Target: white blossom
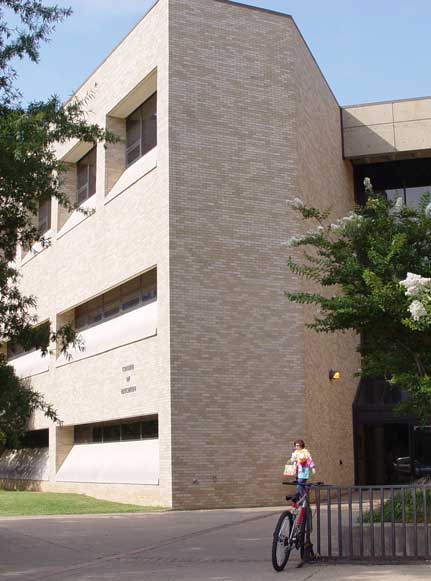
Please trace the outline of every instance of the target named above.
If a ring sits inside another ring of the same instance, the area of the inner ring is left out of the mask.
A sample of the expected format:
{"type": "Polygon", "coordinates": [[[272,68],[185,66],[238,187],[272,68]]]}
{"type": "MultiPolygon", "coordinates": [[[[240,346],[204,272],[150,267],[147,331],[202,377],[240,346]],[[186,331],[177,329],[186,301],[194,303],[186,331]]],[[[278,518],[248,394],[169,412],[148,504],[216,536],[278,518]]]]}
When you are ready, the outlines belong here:
{"type": "Polygon", "coordinates": [[[399,211],[403,208],[404,204],[404,201],[402,197],[400,196],[398,197],[397,198],[395,204],[395,210],[399,211]]]}
{"type": "Polygon", "coordinates": [[[405,292],[406,296],[416,297],[425,289],[431,289],[431,278],[426,278],[416,274],[408,272],[406,280],[400,281],[401,286],[405,287],[405,292]]]}
{"type": "Polygon", "coordinates": [[[339,219],[334,223],[330,225],[330,230],[335,231],[339,230],[348,224],[356,221],[360,221],[363,219],[362,215],[356,214],[355,212],[351,211],[350,213],[345,216],[339,219]]]}
{"type": "Polygon", "coordinates": [[[302,238],[298,236],[291,236],[286,242],[286,246],[291,247],[293,247],[299,244],[302,240],[302,238]]]}
{"type": "Polygon", "coordinates": [[[365,177],[363,181],[363,183],[365,191],[370,192],[373,190],[371,181],[369,177],[365,177]]]}
{"type": "Polygon", "coordinates": [[[297,246],[306,241],[309,242],[314,238],[320,237],[324,231],[324,227],[320,225],[314,230],[310,230],[301,235],[297,236],[297,235],[292,236],[286,241],[285,246],[292,247],[297,246]]]}
{"type": "Polygon", "coordinates": [[[419,301],[418,300],[414,300],[409,306],[409,310],[411,314],[413,319],[416,321],[423,317],[427,314],[426,310],[423,304],[419,301]]]}
{"type": "Polygon", "coordinates": [[[293,208],[298,209],[304,208],[304,203],[300,198],[296,197],[293,199],[288,199],[286,200],[287,204],[293,208]]]}
{"type": "Polygon", "coordinates": [[[425,214],[427,218],[431,217],[431,201],[426,207],[424,211],[425,214]]]}

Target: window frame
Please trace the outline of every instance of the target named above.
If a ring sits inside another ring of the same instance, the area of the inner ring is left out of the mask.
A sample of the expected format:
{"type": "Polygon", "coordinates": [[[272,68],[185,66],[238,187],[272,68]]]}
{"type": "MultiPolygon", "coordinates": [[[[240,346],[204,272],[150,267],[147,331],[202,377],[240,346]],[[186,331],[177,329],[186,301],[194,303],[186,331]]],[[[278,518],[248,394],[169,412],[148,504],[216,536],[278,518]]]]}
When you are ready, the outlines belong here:
{"type": "Polygon", "coordinates": [[[137,277],[126,282],[98,296],[75,308],[74,312],[75,324],[75,329],[80,332],[123,315],[157,300],[158,291],[157,286],[157,268],[153,268],[137,277]],[[112,305],[112,291],[119,289],[118,310],[114,313],[105,316],[105,304],[112,305]],[[100,308],[100,318],[96,321],[88,323],[89,312],[88,305],[100,303],[96,310],[100,308]],[[128,289],[131,283],[136,280],[140,281],[136,289],[132,294],[128,289]],[[131,296],[136,297],[136,303],[125,307],[124,304],[125,299],[129,299],[126,304],[131,302],[131,296]],[[86,323],[78,327],[77,322],[78,317],[80,318],[86,317],[86,323]],[[154,272],[155,281],[151,283],[150,274],[154,272]],[[148,290],[151,286],[153,290],[148,290]],[[81,317],[79,317],[81,311],[82,313],[81,317]],[[109,301],[105,301],[108,297],[109,301]]]}
{"type": "Polygon", "coordinates": [[[95,145],[81,158],[76,162],[76,186],[75,203],[79,206],[86,202],[91,197],[96,193],[97,185],[97,146],[95,145]],[[81,186],[79,186],[80,176],[80,168],[86,168],[86,182],[81,186]],[[86,197],[80,201],[80,192],[86,188],[86,197]],[[86,163],[84,162],[94,154],[94,164],[86,163]],[[92,180],[91,170],[94,166],[94,180],[92,180]],[[94,182],[94,186],[92,186],[94,182]]]}
{"type": "MultiPolygon", "coordinates": [[[[19,343],[11,341],[6,341],[6,358],[8,362],[12,362],[24,356],[37,351],[38,350],[35,345],[28,349],[26,349],[19,343]]],[[[34,328],[35,330],[44,326],[50,329],[50,322],[47,320],[43,322],[36,325],[34,328]]]]}
{"type": "Polygon", "coordinates": [[[159,439],[159,414],[149,414],[151,415],[141,416],[133,418],[125,418],[111,421],[101,422],[96,422],[92,424],[80,424],[74,426],[74,435],[73,437],[74,445],[84,445],[88,444],[138,441],[159,439]],[[126,426],[134,425],[140,423],[139,433],[139,437],[135,438],[127,437],[124,433],[126,426]],[[119,430],[119,439],[105,439],[105,429],[107,433],[114,432],[119,430]],[[91,434],[91,439],[89,438],[84,441],[79,441],[79,435],[77,438],[77,433],[80,429],[81,433],[91,434]],[[147,435],[142,424],[152,424],[152,435],[147,435]]]}
{"type": "Polygon", "coordinates": [[[51,229],[51,223],[52,203],[52,199],[50,198],[39,202],[38,213],[37,218],[39,235],[42,237],[51,229]],[[41,221],[41,209],[47,206],[48,209],[46,215],[41,221]],[[46,221],[46,227],[43,225],[46,221]]]}
{"type": "Polygon", "coordinates": [[[125,165],[126,169],[132,165],[147,153],[157,146],[157,89],[142,103],[131,113],[125,119],[126,132],[125,165]],[[139,136],[132,144],[128,145],[128,133],[127,128],[128,122],[136,113],[139,113],[139,136]],[[148,148],[146,148],[145,140],[146,132],[144,128],[145,121],[149,120],[154,117],[156,122],[154,141],[150,143],[148,148]],[[151,99],[155,99],[155,107],[153,112],[148,117],[144,117],[143,113],[145,106],[151,99]],[[139,146],[139,151],[138,156],[129,161],[129,156],[130,152],[135,150],[139,146]]]}

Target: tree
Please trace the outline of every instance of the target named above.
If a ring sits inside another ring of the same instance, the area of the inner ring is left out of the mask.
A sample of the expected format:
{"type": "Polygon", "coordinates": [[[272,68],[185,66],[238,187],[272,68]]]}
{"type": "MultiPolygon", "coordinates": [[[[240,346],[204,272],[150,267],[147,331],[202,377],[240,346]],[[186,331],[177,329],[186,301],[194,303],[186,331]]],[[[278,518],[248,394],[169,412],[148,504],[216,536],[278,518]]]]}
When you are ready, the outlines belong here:
{"type": "Polygon", "coordinates": [[[431,206],[429,194],[424,196],[418,209],[407,208],[399,198],[395,203],[373,192],[370,182],[366,179],[367,202],[362,206],[358,206],[346,216],[334,222],[330,220],[330,211],[307,206],[298,198],[288,203],[307,222],[312,222],[314,227],[301,236],[292,237],[287,244],[303,249],[301,259],[289,257],[288,266],[292,272],[318,285],[322,292],[309,292],[303,291],[286,293],[290,301],[301,304],[312,304],[318,306],[318,314],[309,326],[318,332],[329,332],[353,330],[360,335],[359,351],[362,357],[361,377],[383,378],[406,393],[409,397],[399,405],[399,411],[413,413],[423,422],[428,422],[431,417],[431,293],[428,283],[431,276],[431,206]],[[414,279],[426,281],[415,285],[415,293],[409,294],[411,277],[408,272],[419,276],[414,279]]]}
{"type": "MultiPolygon", "coordinates": [[[[86,103],[75,99],[64,105],[55,96],[44,102],[37,102],[24,106],[19,91],[15,88],[16,72],[13,67],[13,61],[27,57],[37,63],[41,43],[48,40],[56,24],[71,14],[71,10],[47,5],[37,0],[0,0],[0,343],[11,342],[19,343],[28,348],[37,347],[46,353],[50,342],[59,341],[63,351],[77,338],[69,325],[54,332],[43,332],[35,326],[37,319],[35,315],[36,297],[22,295],[19,288],[19,275],[13,263],[17,247],[30,248],[35,241],[40,240],[44,246],[50,243],[41,236],[35,219],[41,204],[54,198],[71,211],[76,207],[62,191],[62,177],[65,167],[55,156],[54,145],[74,138],[94,144],[102,140],[114,141],[115,137],[87,121],[84,109],[86,103]]],[[[52,419],[56,419],[56,413],[30,385],[17,379],[4,356],[0,356],[0,445],[7,440],[15,443],[23,433],[27,419],[35,409],[41,409],[52,419]]]]}

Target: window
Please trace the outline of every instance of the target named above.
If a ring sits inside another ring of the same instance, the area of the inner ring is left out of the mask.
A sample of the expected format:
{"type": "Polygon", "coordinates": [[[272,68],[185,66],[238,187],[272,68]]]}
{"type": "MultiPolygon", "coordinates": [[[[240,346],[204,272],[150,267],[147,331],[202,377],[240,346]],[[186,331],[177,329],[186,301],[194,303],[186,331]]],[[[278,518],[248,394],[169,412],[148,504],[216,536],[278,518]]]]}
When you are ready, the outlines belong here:
{"type": "Polygon", "coordinates": [[[49,429],[42,429],[40,430],[35,430],[26,432],[22,444],[22,448],[47,448],[49,445],[49,429]]]}
{"type": "Polygon", "coordinates": [[[24,340],[25,345],[12,341],[8,341],[6,345],[7,351],[7,360],[11,361],[28,353],[36,351],[39,343],[47,344],[49,342],[50,328],[49,323],[45,322],[38,325],[32,329],[32,335],[27,340],[36,343],[33,345],[28,347],[27,341],[24,340]]]}
{"type": "Polygon", "coordinates": [[[121,425],[116,424],[118,425],[107,425],[103,427],[102,434],[102,442],[114,442],[121,441],[121,425]]]}
{"type": "Polygon", "coordinates": [[[155,93],[148,99],[126,119],[126,168],[157,145],[157,93],[155,93]]]}
{"type": "Polygon", "coordinates": [[[153,301],[157,299],[157,269],[152,269],[146,273],[110,291],[80,306],[75,309],[75,327],[78,331],[89,327],[125,313],[153,301]]]}
{"type": "Polygon", "coordinates": [[[81,425],[74,426],[74,444],[100,443],[137,440],[154,439],[158,439],[158,415],[153,415],[140,418],[135,418],[127,420],[118,420],[110,422],[103,422],[95,424],[81,425]]]}
{"type": "Polygon", "coordinates": [[[92,300],[87,303],[87,324],[90,326],[97,323],[101,322],[103,317],[103,295],[92,300]]]}
{"type": "Polygon", "coordinates": [[[400,197],[406,205],[412,208],[417,208],[420,202],[422,196],[426,193],[431,193],[431,167],[428,159],[402,160],[382,163],[358,165],[354,167],[356,198],[359,203],[364,203],[363,181],[365,177],[370,178],[374,191],[379,192],[385,195],[387,199],[394,201],[400,197]]]}
{"type": "Polygon", "coordinates": [[[51,227],[51,199],[40,202],[39,201],[38,220],[38,229],[41,236],[47,232],[51,227]]]}
{"type": "Polygon", "coordinates": [[[122,285],[121,290],[121,309],[125,312],[132,309],[137,307],[140,302],[140,295],[141,279],[135,279],[122,285]]]}
{"type": "Polygon", "coordinates": [[[121,425],[121,434],[123,440],[137,440],[141,439],[141,430],[142,422],[134,422],[132,423],[126,423],[121,425]]]}
{"type": "Polygon", "coordinates": [[[16,358],[20,357],[20,356],[35,350],[36,349],[31,349],[27,350],[21,345],[17,343],[13,343],[11,341],[7,343],[7,360],[10,361],[16,358]]]}
{"type": "Polygon", "coordinates": [[[418,208],[422,198],[424,194],[431,194],[431,184],[430,186],[416,187],[408,187],[395,189],[391,189],[383,190],[383,194],[385,195],[386,199],[391,200],[395,202],[399,198],[403,199],[403,203],[411,208],[416,209],[418,208]]]}
{"type": "Polygon", "coordinates": [[[81,204],[96,192],[96,147],[93,147],[89,153],[87,154],[77,162],[77,187],[76,200],[77,204],[81,204]]]}
{"type": "Polygon", "coordinates": [[[141,426],[142,430],[142,434],[141,439],[147,439],[158,438],[158,419],[157,417],[152,419],[142,422],[141,426]]]}
{"type": "Polygon", "coordinates": [[[106,293],[103,297],[103,317],[106,319],[116,316],[120,313],[121,305],[121,293],[122,295],[121,287],[118,287],[106,293]]]}

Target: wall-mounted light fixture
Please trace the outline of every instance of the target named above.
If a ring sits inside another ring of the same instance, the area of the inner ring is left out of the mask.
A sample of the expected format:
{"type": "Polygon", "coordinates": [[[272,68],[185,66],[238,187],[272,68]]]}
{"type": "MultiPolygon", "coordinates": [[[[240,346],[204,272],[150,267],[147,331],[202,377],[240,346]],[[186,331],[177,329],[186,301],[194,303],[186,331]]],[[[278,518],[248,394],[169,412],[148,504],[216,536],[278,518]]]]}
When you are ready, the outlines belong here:
{"type": "Polygon", "coordinates": [[[341,375],[340,371],[336,370],[331,368],[329,371],[329,380],[332,381],[338,380],[341,379],[341,375]]]}

